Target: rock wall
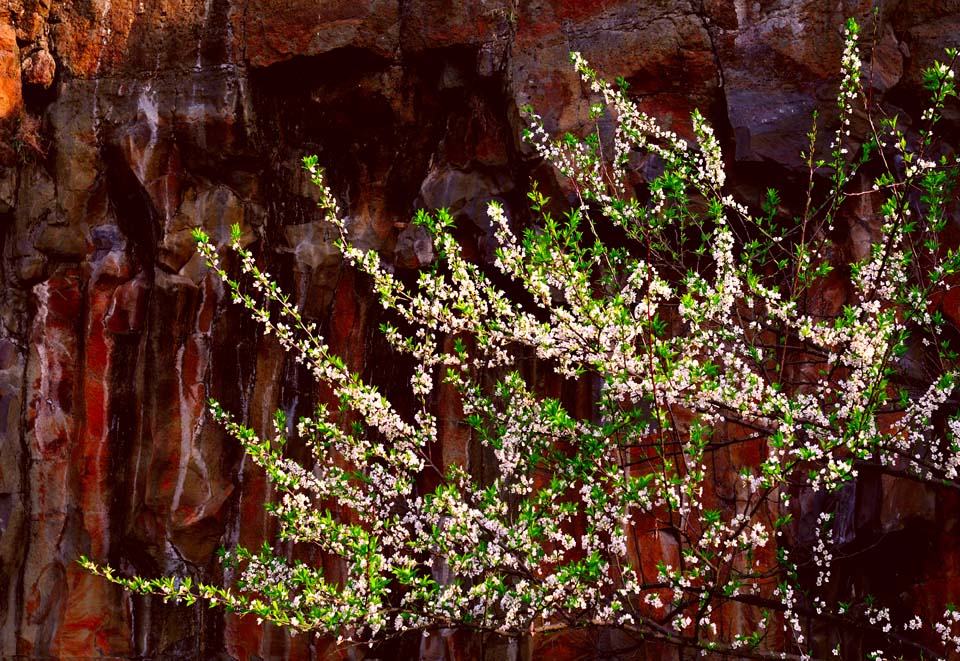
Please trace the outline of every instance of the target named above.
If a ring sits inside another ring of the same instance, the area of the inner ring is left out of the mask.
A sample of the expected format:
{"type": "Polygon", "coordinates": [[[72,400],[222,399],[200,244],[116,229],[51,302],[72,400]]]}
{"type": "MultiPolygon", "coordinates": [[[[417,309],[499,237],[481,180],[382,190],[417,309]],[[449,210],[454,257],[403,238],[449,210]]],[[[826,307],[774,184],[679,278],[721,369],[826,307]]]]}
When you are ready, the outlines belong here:
{"type": "MultiPolygon", "coordinates": [[[[193,251],[190,228],[200,226],[221,240],[234,222],[354,368],[389,386],[397,370],[376,337],[377,312],[363,282],[342,266],[314,206],[316,196],[297,168],[301,155],[316,152],[362,241],[409,269],[430,256],[408,221],[417,206],[447,206],[459,215],[464,238],[483,255],[492,248],[483,204],[494,197],[522,215],[529,177],[550,178],[520,141],[519,107],[532,102],[553,130],[575,130],[586,121],[589,100],[567,62],[568,51],[580,50],[605,77],[624,76],[648,111],[689,134],[689,111],[698,107],[718,128],[739,195],[752,200],[769,184],[796,180],[811,112],[835,95],[844,17],[857,16],[873,31],[869,0],[491,0],[465,3],[448,0],[9,0],[0,13],[0,475],[0,656],[156,658],[305,658],[327,654],[326,644],[199,608],[176,607],[125,594],[75,566],[80,553],[147,576],[178,571],[220,579],[212,553],[221,543],[257,545],[272,530],[261,506],[270,489],[229,438],[204,415],[204,401],[212,395],[262,429],[277,406],[296,412],[315,396],[315,386],[233,307],[193,251]]],[[[881,5],[872,58],[875,92],[894,113],[917,114],[919,70],[960,38],[960,0],[885,0],[881,5]]],[[[857,520],[890,533],[924,522],[956,547],[954,503],[925,490],[879,480],[855,494],[857,520]]],[[[451,637],[391,652],[399,657],[503,657],[509,650],[451,637]]],[[[960,583],[956,554],[928,557],[921,571],[933,601],[948,601],[960,583]]],[[[441,450],[444,461],[472,461],[453,435],[441,450]]],[[[957,135],[957,108],[947,127],[957,135]]]]}

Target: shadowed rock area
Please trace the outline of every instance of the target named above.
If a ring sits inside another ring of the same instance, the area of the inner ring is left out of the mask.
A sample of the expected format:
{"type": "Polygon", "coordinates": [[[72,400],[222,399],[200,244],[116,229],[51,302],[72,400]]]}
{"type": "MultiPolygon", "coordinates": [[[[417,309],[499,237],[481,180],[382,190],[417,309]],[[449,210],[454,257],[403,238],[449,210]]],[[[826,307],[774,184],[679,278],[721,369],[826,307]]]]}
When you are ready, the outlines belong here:
{"type": "MultiPolygon", "coordinates": [[[[520,107],[532,103],[553,132],[585,127],[592,99],[568,63],[568,52],[578,49],[606,79],[624,76],[643,108],[682,135],[691,135],[689,112],[698,107],[715,126],[730,166],[733,192],[750,204],[771,184],[804,191],[806,174],[800,157],[813,110],[834,104],[845,17],[855,16],[866,26],[875,95],[889,112],[918,118],[920,70],[959,40],[960,1],[886,0],[874,25],[871,1],[767,0],[489,0],[482,2],[359,0],[12,0],[0,12],[0,607],[0,658],[326,658],[330,642],[298,636],[198,606],[189,608],[131,596],[76,566],[80,554],[144,576],[184,572],[213,582],[224,579],[213,554],[220,545],[258,546],[274,529],[262,506],[271,491],[263,476],[204,411],[210,396],[264,433],[276,408],[303,415],[318,396],[318,387],[233,305],[194,251],[191,227],[224,242],[233,223],[353,370],[401,392],[407,375],[378,337],[379,309],[361,276],[343,267],[298,160],[315,152],[363,247],[376,249],[405,271],[433,259],[429,247],[409,222],[418,206],[451,208],[461,236],[479,260],[491,256],[492,235],[484,210],[488,199],[502,200],[511,216],[523,217],[531,176],[561,197],[564,191],[521,141],[520,107]]],[[[960,592],[958,497],[889,476],[865,476],[843,494],[849,561],[836,567],[861,585],[932,617],[960,592]],[[881,559],[920,539],[920,563],[891,578],[881,559]]],[[[562,658],[619,644],[606,633],[584,632],[519,648],[494,639],[458,634],[397,641],[369,652],[369,658],[562,658]]],[[[489,458],[473,455],[451,424],[437,460],[490,471],[489,458]]],[[[861,255],[876,229],[868,215],[852,219],[840,246],[861,255]]],[[[955,103],[947,109],[944,132],[956,146],[960,116],[955,103]]],[[[956,324],[958,299],[944,300],[943,312],[956,324]]],[[[841,285],[823,294],[827,306],[843,298],[841,285]]],[[[633,658],[661,658],[662,650],[632,650],[633,658]]],[[[455,417],[455,405],[440,395],[438,406],[455,417]]],[[[341,658],[363,658],[367,651],[353,650],[341,658]]],[[[590,391],[569,394],[588,403],[590,391]]]]}

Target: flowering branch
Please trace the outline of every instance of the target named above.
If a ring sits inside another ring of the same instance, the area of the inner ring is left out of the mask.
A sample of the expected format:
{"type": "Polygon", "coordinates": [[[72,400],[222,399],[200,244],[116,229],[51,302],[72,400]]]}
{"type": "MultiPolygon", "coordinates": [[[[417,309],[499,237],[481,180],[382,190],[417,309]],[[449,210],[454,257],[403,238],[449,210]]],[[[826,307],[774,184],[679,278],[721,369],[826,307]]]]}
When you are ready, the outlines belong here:
{"type": "Polygon", "coordinates": [[[862,87],[857,24],[848,25],[829,159],[817,159],[817,123],[809,135],[807,204],[795,223],[781,217],[779,193],[770,191],[760,209],[751,209],[728,194],[721,145],[700,113],[692,115],[694,144],[664,130],[629,98],[625,87],[606,84],[576,52],[571,60],[597,102],[590,118],[611,112],[616,120],[611,154],[603,153],[600,127],[587,138],[552,139],[531,107],[525,138],[576,192],[570,209],[553,203],[535,185],[529,195],[535,223],[521,233],[503,205],[491,201],[488,210],[498,244],[494,267],[525,294],[511,296],[451,238],[454,219],[446,211],[418,212],[415,222],[431,236],[439,257],[408,286],[373,253],[356,247],[314,156],[304,159],[346,261],[369,276],[383,306],[398,322],[382,326],[389,343],[416,363],[410,381],[414,405],[402,409],[344,365],[234,234],[231,246],[253,291],[231,279],[211,238],[197,228],[198,249],[238,302],[333,394],[340,407],[322,405],[295,424],[296,436],[312,450],[315,463],[307,468],[285,457],[287,419],[278,413],[275,437],[263,441],[213,402],[211,412],[267,472],[281,496],[269,509],[280,521],[280,537],[312,545],[343,560],[348,581],[331,582],[320,570],[273,554],[236,549],[226,557],[244,569],[234,589],[119,576],[88,561],[87,568],[129,589],[189,601],[199,598],[302,631],[318,631],[348,642],[373,642],[387,636],[461,626],[516,637],[584,626],[616,627],[639,638],[745,657],[807,658],[832,652],[813,636],[816,623],[860,628],[895,650],[926,650],[923,635],[935,633],[946,646],[959,645],[951,610],[940,623],[894,623],[889,610],[843,603],[832,566],[838,545],[831,511],[818,512],[813,544],[798,542],[799,496],[843,488],[866,466],[897,470],[921,480],[955,484],[960,463],[960,420],[955,413],[958,368],[933,297],[956,283],[960,257],[942,238],[957,170],[956,160],[928,161],[941,108],[954,90],[953,63],[933,65],[924,80],[933,97],[918,151],[912,152],[895,121],[884,121],[852,158],[851,116],[870,96],[862,87]],[[811,303],[834,269],[832,238],[852,195],[877,199],[879,240],[848,271],[849,298],[840,310],[825,310],[811,303]],[[441,440],[434,407],[441,384],[456,391],[472,441],[497,460],[496,475],[474,475],[461,465],[435,466],[430,447],[441,440]],[[532,356],[567,381],[595,384],[592,414],[577,416],[526,378],[522,356],[532,356]],[[936,366],[921,390],[905,388],[903,355],[918,344],[936,352],[936,366]],[[636,196],[630,164],[639,153],[657,158],[663,170],[636,196]],[[861,167],[878,160],[882,171],[871,191],[852,190],[861,167]],[[625,246],[608,245],[596,230],[609,221],[630,239],[625,246]]]}

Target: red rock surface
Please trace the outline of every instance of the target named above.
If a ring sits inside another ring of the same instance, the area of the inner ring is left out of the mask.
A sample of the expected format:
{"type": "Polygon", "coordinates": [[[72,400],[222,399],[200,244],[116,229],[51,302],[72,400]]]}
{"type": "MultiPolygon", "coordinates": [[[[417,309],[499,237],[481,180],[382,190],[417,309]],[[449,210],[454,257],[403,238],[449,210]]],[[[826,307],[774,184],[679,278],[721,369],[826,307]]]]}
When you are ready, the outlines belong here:
{"type": "MultiPolygon", "coordinates": [[[[745,197],[795,176],[811,111],[832,104],[845,15],[869,21],[872,2],[850,1],[825,9],[822,1],[510,0],[464,3],[441,0],[266,1],[260,0],[12,0],[0,19],[0,133],[8,145],[16,116],[36,116],[46,154],[0,158],[0,245],[2,249],[0,332],[0,658],[304,658],[325,656],[328,645],[200,608],[175,607],[126,594],[76,568],[80,553],[147,576],[180,571],[219,581],[213,550],[222,543],[256,545],[273,530],[261,507],[271,488],[203,410],[210,395],[263,431],[276,407],[301,412],[322,393],[236,310],[193,252],[189,229],[200,225],[220,241],[234,222],[350,364],[388,387],[405,381],[376,334],[378,310],[359,278],[342,268],[296,163],[303,154],[317,152],[362,241],[408,267],[428,259],[407,221],[418,204],[447,205],[460,215],[479,256],[492,248],[481,202],[493,196],[520,211],[529,175],[537,172],[520,137],[519,107],[533,102],[553,131],[583,127],[592,100],[568,65],[568,51],[580,49],[605,77],[624,76],[646,109],[687,135],[689,111],[698,107],[715,125],[732,167],[734,188],[745,197]]],[[[874,87],[896,112],[913,113],[920,67],[958,38],[960,2],[883,2],[874,87]]],[[[861,547],[935,530],[940,548],[957,549],[956,498],[884,478],[850,496],[850,539],[861,547]]],[[[909,597],[928,615],[960,587],[960,553],[928,554],[909,597]]],[[[453,633],[394,654],[424,658],[502,658],[510,650],[453,633]]],[[[532,643],[517,655],[565,659],[617,640],[583,632],[532,643]]],[[[484,466],[451,426],[437,460],[484,466]]],[[[846,250],[854,255],[871,233],[868,211],[852,221],[846,250]]],[[[716,470],[730,470],[743,459],[733,452],[718,459],[716,470]]],[[[957,321],[957,298],[943,298],[946,315],[957,321]]],[[[455,398],[440,393],[440,407],[455,416],[455,398]]],[[[843,300],[840,290],[822,293],[825,307],[843,300]]],[[[884,578],[860,572],[865,585],[884,578]]],[[[666,653],[650,647],[647,659],[666,653]]]]}
{"type": "Polygon", "coordinates": [[[21,80],[19,56],[19,49],[16,42],[16,32],[13,26],[9,24],[0,24],[0,120],[6,120],[12,117],[20,110],[22,103],[21,80]]]}

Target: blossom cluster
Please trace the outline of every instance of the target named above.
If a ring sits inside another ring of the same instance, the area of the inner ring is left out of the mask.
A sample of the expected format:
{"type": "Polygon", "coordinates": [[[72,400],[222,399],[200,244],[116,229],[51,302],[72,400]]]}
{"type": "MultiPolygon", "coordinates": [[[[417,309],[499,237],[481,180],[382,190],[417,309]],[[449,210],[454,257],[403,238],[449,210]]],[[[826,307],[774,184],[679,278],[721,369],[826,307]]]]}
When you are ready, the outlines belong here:
{"type": "MultiPolygon", "coordinates": [[[[837,539],[832,511],[813,512],[813,543],[804,545],[802,496],[835,491],[856,481],[863,465],[912,478],[956,485],[960,459],[960,421],[953,411],[959,374],[933,301],[956,282],[960,259],[942,237],[956,160],[934,160],[932,130],[913,152],[894,121],[867,137],[862,157],[852,158],[851,116],[870,111],[862,79],[857,25],[851,21],[846,32],[837,122],[825,159],[818,159],[819,132],[811,130],[807,209],[793,220],[782,215],[776,190],[759,209],[738,201],[728,192],[721,143],[700,113],[692,115],[692,143],[661,127],[631,100],[625,85],[609,85],[575,52],[571,60],[596,103],[590,117],[609,111],[616,121],[612,149],[602,147],[601,132],[553,139],[532,108],[525,138],[575,193],[565,205],[552,202],[536,185],[529,193],[532,221],[494,201],[487,208],[498,245],[494,264],[478,264],[453,239],[454,218],[444,210],[417,213],[415,222],[431,236],[438,258],[409,283],[372,252],[359,249],[314,156],[304,159],[346,261],[368,276],[391,320],[382,329],[393,349],[410,357],[412,404],[400,408],[337,357],[234,232],[230,245],[246,278],[234,281],[217,245],[200,228],[194,232],[200,251],[236,300],[334,395],[292,425],[278,413],[275,436],[264,440],[213,402],[211,412],[268,473],[280,496],[271,506],[283,539],[307,543],[342,560],[347,580],[334,581],[320,569],[263,549],[259,554],[236,548],[226,555],[241,569],[232,588],[125,578],[88,562],[88,567],[132,590],[178,599],[201,598],[302,631],[319,631],[353,643],[459,626],[517,637],[579,626],[615,627],[635,637],[745,656],[818,653],[814,622],[860,626],[901,649],[927,626],[916,618],[895,627],[890,610],[870,603],[854,609],[832,586],[837,539]],[[849,269],[846,304],[831,311],[816,303],[832,272],[833,236],[850,196],[875,199],[879,240],[849,269]],[[496,463],[492,474],[462,464],[437,465],[432,446],[445,440],[435,409],[442,388],[456,392],[469,442],[496,463]],[[587,385],[596,394],[589,413],[574,413],[561,396],[548,397],[532,373],[543,367],[565,383],[587,385]],[[906,386],[907,353],[928,346],[934,374],[921,389],[906,386]],[[662,169],[637,196],[631,163],[640,155],[657,159],[662,169]],[[289,430],[313,452],[314,464],[304,467],[287,456],[289,430]],[[867,191],[851,188],[866,163],[876,163],[883,173],[867,191]],[[628,238],[625,246],[608,245],[596,232],[601,223],[614,223],[628,238]],[[511,280],[512,294],[496,283],[511,280]]],[[[935,64],[927,78],[933,97],[930,127],[953,90],[953,66],[935,64]]],[[[946,644],[955,645],[952,613],[935,628],[946,644]]]]}

